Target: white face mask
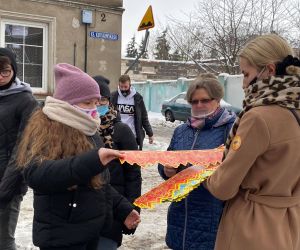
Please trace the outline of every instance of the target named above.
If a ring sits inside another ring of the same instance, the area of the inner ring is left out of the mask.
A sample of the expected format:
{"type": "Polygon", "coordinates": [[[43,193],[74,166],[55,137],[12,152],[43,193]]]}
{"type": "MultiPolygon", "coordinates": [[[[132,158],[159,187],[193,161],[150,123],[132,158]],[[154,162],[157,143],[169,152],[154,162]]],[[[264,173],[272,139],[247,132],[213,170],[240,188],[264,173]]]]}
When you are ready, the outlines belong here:
{"type": "Polygon", "coordinates": [[[196,119],[204,119],[214,113],[215,111],[208,112],[207,110],[203,110],[195,111],[191,110],[191,116],[196,119]]]}

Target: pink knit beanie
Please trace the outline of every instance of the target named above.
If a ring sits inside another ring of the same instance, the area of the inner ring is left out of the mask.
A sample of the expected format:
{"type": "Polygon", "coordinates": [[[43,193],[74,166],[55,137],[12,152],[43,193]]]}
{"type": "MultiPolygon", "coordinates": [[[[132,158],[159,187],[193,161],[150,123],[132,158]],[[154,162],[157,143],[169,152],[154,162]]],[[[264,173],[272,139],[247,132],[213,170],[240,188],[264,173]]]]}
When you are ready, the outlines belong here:
{"type": "Polygon", "coordinates": [[[60,100],[67,102],[72,105],[81,102],[94,98],[100,98],[100,92],[99,87],[96,81],[91,77],[78,68],[69,64],[65,63],[61,63],[56,65],[54,70],[55,74],[55,79],[56,85],[53,97],[60,100]]]}

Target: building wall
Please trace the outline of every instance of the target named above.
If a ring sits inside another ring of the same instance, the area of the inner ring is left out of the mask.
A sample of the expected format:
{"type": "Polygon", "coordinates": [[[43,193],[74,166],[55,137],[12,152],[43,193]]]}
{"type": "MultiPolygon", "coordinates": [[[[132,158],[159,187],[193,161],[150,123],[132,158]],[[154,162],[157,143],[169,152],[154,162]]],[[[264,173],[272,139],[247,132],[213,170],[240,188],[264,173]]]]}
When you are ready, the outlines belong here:
{"type": "Polygon", "coordinates": [[[85,41],[86,27],[81,21],[81,14],[83,9],[88,9],[93,11],[93,23],[87,25],[87,73],[91,75],[101,74],[110,79],[112,83],[112,87],[115,87],[118,78],[121,72],[121,39],[122,15],[123,11],[122,6],[122,0],[109,0],[105,1],[87,0],[86,1],[80,0],[65,1],[57,0],[0,0],[1,9],[0,12],[0,20],[17,20],[21,22],[26,21],[44,23],[48,25],[48,55],[47,66],[46,91],[37,92],[38,96],[44,96],[52,93],[54,88],[53,79],[53,68],[55,64],[63,62],[75,65],[83,70],[85,65],[85,41]],[[115,41],[111,40],[97,39],[89,36],[90,31],[114,33],[118,35],[118,40],[115,41]]]}
{"type": "MultiPolygon", "coordinates": [[[[74,2],[78,2],[83,3],[96,5],[100,6],[109,7],[122,7],[123,5],[123,1],[121,0],[71,0],[74,2]]],[[[55,0],[57,1],[59,0],[55,0]]]]}

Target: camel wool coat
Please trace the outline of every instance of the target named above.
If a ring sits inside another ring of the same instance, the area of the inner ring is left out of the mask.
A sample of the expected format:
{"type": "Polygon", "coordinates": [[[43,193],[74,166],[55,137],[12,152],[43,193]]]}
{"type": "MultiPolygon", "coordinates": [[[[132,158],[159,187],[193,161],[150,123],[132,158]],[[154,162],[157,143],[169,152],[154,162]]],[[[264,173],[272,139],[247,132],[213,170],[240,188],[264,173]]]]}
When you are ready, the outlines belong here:
{"type": "MultiPolygon", "coordinates": [[[[240,121],[236,136],[236,144],[232,143],[226,158],[220,166],[205,184],[208,189],[216,198],[227,201],[223,211],[217,235],[215,250],[300,250],[300,156],[299,152],[300,146],[300,127],[294,115],[290,110],[275,105],[255,107],[246,112],[240,121]]],[[[300,117],[299,109],[296,113],[300,117]]]]}

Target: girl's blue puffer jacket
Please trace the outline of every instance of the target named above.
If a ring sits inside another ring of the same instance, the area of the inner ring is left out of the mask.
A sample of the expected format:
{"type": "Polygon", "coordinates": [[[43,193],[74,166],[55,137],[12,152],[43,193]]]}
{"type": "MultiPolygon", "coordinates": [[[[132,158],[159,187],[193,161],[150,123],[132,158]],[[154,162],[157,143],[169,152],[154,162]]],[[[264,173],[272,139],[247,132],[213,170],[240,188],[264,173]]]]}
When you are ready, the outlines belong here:
{"type": "MultiPolygon", "coordinates": [[[[213,250],[219,222],[223,207],[223,202],[215,198],[201,185],[197,189],[193,190],[185,199],[179,202],[172,202],[168,210],[166,243],[171,249],[180,250],[213,250]]],[[[211,120],[206,120],[205,125],[201,130],[191,127],[189,121],[179,126],[175,130],[170,144],[168,150],[212,149],[224,144],[235,119],[235,114],[224,109],[218,116],[211,120]]],[[[157,167],[160,174],[165,180],[167,178],[164,173],[162,164],[157,167]]]]}

